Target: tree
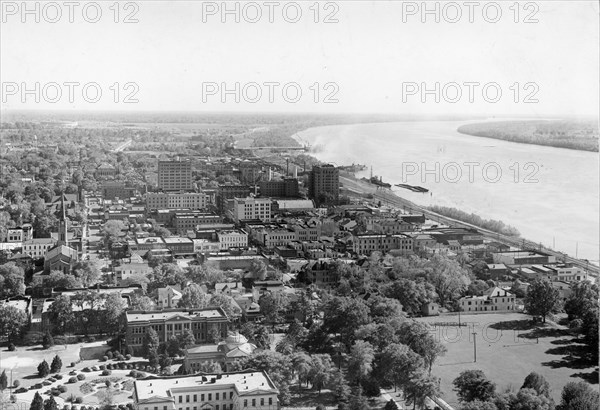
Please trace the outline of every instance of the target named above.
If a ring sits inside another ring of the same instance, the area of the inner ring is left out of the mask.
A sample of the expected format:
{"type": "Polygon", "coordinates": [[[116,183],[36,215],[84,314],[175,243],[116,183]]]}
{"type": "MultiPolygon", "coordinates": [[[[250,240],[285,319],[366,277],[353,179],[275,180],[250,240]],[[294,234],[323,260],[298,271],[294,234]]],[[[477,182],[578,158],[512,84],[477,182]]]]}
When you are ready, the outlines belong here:
{"type": "Polygon", "coordinates": [[[123,314],[127,305],[125,301],[119,293],[110,293],[106,298],[104,304],[104,308],[102,312],[103,323],[104,323],[103,329],[110,333],[114,333],[118,331],[121,317],[123,314]]]}
{"type": "Polygon", "coordinates": [[[393,399],[390,399],[386,404],[383,410],[399,410],[399,409],[396,403],[393,399]]]}
{"type": "Polygon", "coordinates": [[[73,276],[77,277],[81,282],[84,287],[88,287],[96,284],[99,280],[101,276],[101,273],[97,265],[94,261],[80,261],[73,265],[73,276]]]}
{"type": "Polygon", "coordinates": [[[553,287],[549,281],[537,279],[533,281],[529,287],[527,295],[524,302],[526,311],[530,314],[536,316],[541,316],[544,323],[546,322],[546,316],[550,313],[556,312],[558,310],[560,303],[560,298],[559,291],[553,287]]]}
{"type": "Polygon", "coordinates": [[[437,397],[440,393],[440,379],[424,373],[420,373],[414,376],[409,383],[404,389],[404,394],[407,404],[413,404],[413,409],[418,405],[421,409],[424,405],[427,397],[437,397]]]}
{"type": "Polygon", "coordinates": [[[351,348],[348,366],[348,371],[351,378],[357,385],[358,383],[371,372],[374,359],[374,351],[373,346],[369,343],[358,339],[351,348]]]}
{"type": "Polygon", "coordinates": [[[363,394],[362,387],[359,386],[356,393],[351,396],[350,398],[349,405],[349,409],[352,410],[361,410],[368,409],[369,405],[367,399],[363,394]]]}
{"type": "Polygon", "coordinates": [[[388,297],[392,297],[398,300],[403,307],[403,311],[410,315],[414,315],[420,313],[423,304],[433,301],[436,295],[434,287],[429,283],[422,281],[416,281],[405,278],[399,278],[385,288],[385,293],[388,297]]]}
{"type": "Polygon", "coordinates": [[[196,341],[193,332],[189,329],[184,329],[181,335],[178,335],[177,337],[180,350],[182,351],[191,346],[195,345],[196,341]]]}
{"type": "Polygon", "coordinates": [[[598,391],[590,386],[589,384],[583,381],[577,382],[569,382],[563,389],[561,396],[561,403],[557,406],[557,410],[597,410],[600,406],[600,399],[598,391]]]}
{"type": "Polygon", "coordinates": [[[460,410],[498,410],[497,406],[492,402],[484,402],[477,400],[473,400],[475,401],[463,403],[460,408],[460,410]]]}
{"type": "Polygon", "coordinates": [[[427,275],[428,280],[434,287],[439,299],[440,305],[445,306],[447,302],[455,300],[462,291],[466,289],[470,282],[468,272],[459,265],[459,263],[443,255],[435,254],[427,264],[429,271],[427,275]]]}
{"type": "Polygon", "coordinates": [[[236,312],[236,309],[233,304],[231,297],[220,293],[216,293],[211,296],[210,301],[210,306],[221,307],[226,315],[231,318],[238,313],[242,312],[236,312]]]}
{"type": "Polygon", "coordinates": [[[10,262],[0,266],[0,278],[2,286],[0,286],[0,299],[22,295],[25,293],[24,276],[24,270],[13,262],[10,262]]]}
{"type": "Polygon", "coordinates": [[[42,396],[38,393],[40,392],[36,392],[30,406],[30,410],[43,410],[44,408],[44,402],[42,396]]]}
{"type": "Polygon", "coordinates": [[[148,285],[147,291],[151,292],[159,288],[169,286],[185,284],[186,278],[183,270],[178,265],[170,263],[162,263],[155,267],[150,277],[150,281],[148,285]]]}
{"type": "Polygon", "coordinates": [[[0,308],[0,334],[6,335],[9,343],[12,343],[19,339],[28,323],[27,316],[25,312],[13,306],[3,305],[0,308]]]}
{"type": "Polygon", "coordinates": [[[329,354],[318,354],[312,356],[310,364],[310,369],[308,373],[308,380],[312,383],[313,388],[317,389],[319,393],[324,386],[329,383],[333,369],[335,368],[332,360],[329,354]]]}
{"type": "Polygon", "coordinates": [[[47,329],[43,336],[42,343],[44,349],[47,349],[53,346],[54,346],[54,340],[52,336],[48,330],[47,329]]]}
{"type": "Polygon", "coordinates": [[[522,388],[517,394],[516,402],[512,403],[511,410],[554,410],[554,404],[552,399],[542,395],[538,395],[534,389],[522,388]]]}
{"type": "Polygon", "coordinates": [[[4,369],[0,375],[0,391],[4,391],[8,386],[8,380],[5,369],[4,369]]]}
{"type": "Polygon", "coordinates": [[[537,394],[543,396],[550,397],[550,386],[547,380],[541,375],[535,372],[531,372],[525,379],[521,389],[529,388],[535,390],[537,394]]]}
{"type": "Polygon", "coordinates": [[[70,297],[65,295],[58,295],[48,310],[48,315],[50,322],[54,325],[53,329],[56,334],[63,334],[71,329],[75,318],[73,312],[70,297]]]}
{"type": "Polygon", "coordinates": [[[46,360],[43,360],[38,366],[37,368],[39,377],[45,378],[50,372],[50,368],[46,360]]]}
{"type": "Polygon", "coordinates": [[[192,284],[183,289],[182,296],[178,304],[178,307],[191,309],[195,309],[204,308],[208,306],[210,300],[210,296],[202,289],[200,285],[196,284],[192,284]]]}
{"type": "Polygon", "coordinates": [[[50,368],[50,372],[53,373],[59,373],[62,367],[62,361],[58,355],[55,355],[52,361],[50,368]]]}
{"type": "Polygon", "coordinates": [[[260,280],[265,280],[267,275],[267,266],[263,260],[257,259],[253,259],[249,270],[255,279],[260,280]]]}
{"type": "Polygon", "coordinates": [[[355,339],[355,332],[360,326],[365,325],[371,322],[368,306],[360,298],[340,297],[332,297],[323,306],[324,313],[323,326],[323,331],[327,333],[339,333],[342,340],[348,348],[352,345],[355,339]]]}
{"type": "Polygon", "coordinates": [[[568,314],[570,320],[577,318],[582,318],[586,312],[590,309],[591,305],[597,304],[597,301],[599,297],[599,290],[597,285],[587,281],[575,282],[571,287],[572,293],[566,301],[564,307],[565,312],[568,314]]]}
{"type": "Polygon", "coordinates": [[[166,368],[170,367],[173,361],[171,357],[167,354],[163,354],[159,355],[159,364],[162,370],[166,369],[166,368]]]}
{"type": "Polygon", "coordinates": [[[97,394],[99,400],[102,407],[103,408],[107,409],[111,408],[114,402],[115,394],[115,390],[108,386],[106,387],[108,388],[100,390],[97,394]]]}
{"type": "Polygon", "coordinates": [[[142,355],[150,361],[151,365],[155,367],[158,363],[158,351],[160,343],[159,338],[157,332],[153,328],[149,327],[146,332],[144,336],[143,344],[142,349],[142,355]]]}
{"type": "Polygon", "coordinates": [[[133,295],[130,301],[132,310],[142,310],[144,311],[153,310],[155,306],[154,301],[150,297],[146,296],[137,295],[133,295]]]}
{"type": "Polygon", "coordinates": [[[297,377],[299,386],[305,380],[308,386],[308,376],[311,369],[312,361],[310,356],[306,353],[301,351],[291,355],[293,370],[297,377]]]}
{"type": "Polygon", "coordinates": [[[495,384],[489,380],[481,370],[467,370],[460,373],[458,377],[454,379],[453,384],[459,400],[463,402],[468,402],[476,400],[487,401],[494,397],[495,391],[495,384]]]}
{"type": "Polygon", "coordinates": [[[351,390],[343,374],[340,370],[337,370],[333,373],[331,382],[334,395],[338,403],[346,403],[348,402],[351,390]]]}
{"type": "Polygon", "coordinates": [[[273,324],[281,322],[289,305],[289,297],[285,293],[276,291],[277,292],[268,292],[262,295],[259,300],[261,311],[267,321],[268,322],[273,324]]]}
{"type": "Polygon", "coordinates": [[[403,387],[407,385],[411,379],[412,375],[416,373],[423,365],[423,360],[420,356],[407,346],[403,344],[392,343],[386,347],[384,351],[377,355],[377,364],[374,373],[377,378],[398,387],[403,387]]]}

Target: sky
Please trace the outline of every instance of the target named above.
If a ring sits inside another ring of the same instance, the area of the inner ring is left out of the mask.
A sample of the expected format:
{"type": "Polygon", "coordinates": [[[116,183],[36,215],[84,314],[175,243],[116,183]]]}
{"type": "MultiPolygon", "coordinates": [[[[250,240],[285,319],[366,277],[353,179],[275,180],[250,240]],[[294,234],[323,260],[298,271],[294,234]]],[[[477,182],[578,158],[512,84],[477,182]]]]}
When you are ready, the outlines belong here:
{"type": "Polygon", "coordinates": [[[63,2],[27,2],[26,10],[20,1],[1,1],[0,54],[1,109],[26,109],[316,112],[331,113],[440,114],[549,117],[599,114],[599,9],[597,1],[477,2],[421,2],[391,1],[283,2],[123,1],[73,2],[73,8],[63,2]]]}

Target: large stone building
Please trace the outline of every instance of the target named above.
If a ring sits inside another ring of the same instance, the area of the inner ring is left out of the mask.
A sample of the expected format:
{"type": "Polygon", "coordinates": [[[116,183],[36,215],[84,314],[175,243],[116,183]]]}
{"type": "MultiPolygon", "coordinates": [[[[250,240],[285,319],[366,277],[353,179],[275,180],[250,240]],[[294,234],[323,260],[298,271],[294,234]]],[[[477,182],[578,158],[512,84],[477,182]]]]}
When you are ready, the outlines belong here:
{"type": "Polygon", "coordinates": [[[235,198],[247,198],[251,191],[249,185],[219,185],[216,196],[217,207],[222,211],[224,211],[228,200],[232,200],[235,198]]]}
{"type": "Polygon", "coordinates": [[[22,243],[22,252],[30,256],[34,259],[38,259],[44,257],[47,251],[56,245],[57,240],[53,238],[35,238],[22,243]]]}
{"type": "Polygon", "coordinates": [[[137,195],[137,191],[135,187],[129,187],[124,184],[125,183],[112,181],[108,181],[103,183],[101,188],[102,190],[102,197],[105,199],[113,200],[117,198],[122,199],[126,199],[134,197],[137,195]]]}
{"type": "Polygon", "coordinates": [[[165,191],[182,191],[191,190],[193,186],[191,167],[191,163],[189,160],[185,161],[177,160],[179,161],[158,161],[158,188],[165,191]]]}
{"type": "Polygon", "coordinates": [[[228,317],[220,307],[211,307],[209,308],[192,310],[178,309],[167,309],[156,311],[127,311],[125,317],[127,345],[137,352],[142,346],[146,331],[151,327],[157,332],[160,342],[165,342],[173,335],[181,335],[185,329],[191,330],[198,344],[209,343],[213,341],[213,336],[226,338],[229,322],[228,317]]]}
{"type": "Polygon", "coordinates": [[[308,188],[309,197],[313,199],[318,206],[328,200],[337,201],[339,198],[339,169],[330,164],[324,165],[314,165],[312,170],[309,175],[308,188]]]}
{"type": "Polygon", "coordinates": [[[152,377],[134,381],[133,399],[137,410],[203,410],[207,409],[216,410],[278,410],[280,407],[277,396],[279,392],[275,385],[264,371],[245,370],[241,372],[232,373],[161,377],[152,377]]]}
{"type": "Polygon", "coordinates": [[[395,250],[404,255],[409,255],[413,253],[413,238],[404,234],[397,234],[393,235],[385,234],[363,234],[361,235],[354,235],[352,238],[353,251],[358,254],[368,255],[375,251],[384,252],[395,250]]]}
{"type": "Polygon", "coordinates": [[[209,202],[209,196],[202,192],[170,192],[166,193],[150,193],[146,194],[146,211],[162,209],[189,209],[193,210],[206,208],[209,202]]]}

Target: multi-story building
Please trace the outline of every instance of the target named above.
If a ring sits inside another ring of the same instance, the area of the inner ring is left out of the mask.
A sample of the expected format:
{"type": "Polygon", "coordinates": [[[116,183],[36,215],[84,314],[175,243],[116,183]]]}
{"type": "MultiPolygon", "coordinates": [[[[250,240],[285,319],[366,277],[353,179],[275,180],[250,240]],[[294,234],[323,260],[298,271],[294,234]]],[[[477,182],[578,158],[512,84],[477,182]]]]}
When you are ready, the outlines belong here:
{"type": "Polygon", "coordinates": [[[297,233],[299,241],[319,241],[321,234],[321,228],[320,224],[313,224],[309,225],[305,223],[295,223],[288,226],[297,233]]]}
{"type": "Polygon", "coordinates": [[[143,345],[144,336],[150,326],[157,332],[160,342],[165,342],[173,335],[181,335],[186,328],[194,334],[196,343],[200,344],[213,342],[214,337],[226,338],[229,322],[228,317],[220,307],[211,307],[209,308],[192,310],[178,309],[165,309],[157,311],[127,311],[125,317],[127,345],[132,347],[137,353],[143,345]]]}
{"type": "Polygon", "coordinates": [[[264,226],[262,227],[258,226],[252,229],[252,237],[263,246],[267,248],[271,248],[279,246],[286,246],[294,241],[298,241],[298,234],[294,230],[281,226],[264,226]]]}
{"type": "Polygon", "coordinates": [[[313,199],[317,205],[320,205],[327,200],[337,201],[339,198],[339,169],[330,164],[324,165],[314,165],[312,170],[309,175],[308,188],[309,197],[313,199]]]}
{"type": "Polygon", "coordinates": [[[299,193],[298,178],[288,178],[290,177],[279,180],[268,180],[259,182],[259,187],[261,196],[268,197],[282,198],[285,197],[299,197],[299,193]]]}
{"type": "Polygon", "coordinates": [[[223,218],[219,215],[211,213],[201,212],[182,212],[174,214],[171,223],[172,227],[179,233],[183,233],[189,230],[193,230],[199,225],[207,225],[218,224],[222,222],[223,218]]]}
{"type": "Polygon", "coordinates": [[[102,192],[102,197],[105,199],[113,200],[117,198],[122,199],[135,197],[137,193],[136,187],[127,187],[124,183],[120,182],[115,182],[111,181],[103,183],[101,188],[102,192]]]}
{"type": "Polygon", "coordinates": [[[198,209],[205,209],[209,202],[209,196],[202,192],[181,192],[177,193],[170,192],[166,193],[150,193],[146,194],[146,211],[162,209],[189,209],[193,210],[198,209]]]}
{"type": "Polygon", "coordinates": [[[415,226],[411,223],[401,220],[403,219],[389,218],[379,218],[369,217],[365,219],[366,225],[366,231],[372,231],[376,233],[392,234],[396,234],[413,231],[415,230],[415,226]]]}
{"type": "Polygon", "coordinates": [[[165,191],[182,191],[191,190],[193,186],[191,167],[191,163],[189,160],[183,161],[180,160],[176,161],[158,161],[158,188],[165,191]]]}
{"type": "Polygon", "coordinates": [[[221,243],[207,239],[192,239],[194,246],[194,253],[218,253],[221,248],[221,243]]]}
{"type": "Polygon", "coordinates": [[[230,248],[239,248],[248,246],[248,234],[242,230],[226,230],[217,232],[217,236],[219,243],[219,250],[226,250],[230,248]]]}
{"type": "Polygon", "coordinates": [[[384,252],[395,250],[406,255],[413,253],[413,238],[407,235],[401,234],[392,235],[378,234],[365,234],[363,235],[357,235],[353,236],[352,241],[353,251],[358,254],[368,255],[375,251],[384,252]]]}
{"type": "Polygon", "coordinates": [[[33,228],[31,224],[25,224],[19,227],[11,228],[7,228],[6,238],[6,242],[11,243],[22,243],[29,240],[33,239],[33,228]]]}
{"type": "Polygon", "coordinates": [[[22,250],[24,254],[28,254],[34,259],[38,259],[44,257],[48,250],[55,246],[57,242],[57,240],[53,238],[35,238],[22,243],[22,250]]]}
{"type": "Polygon", "coordinates": [[[165,247],[171,251],[174,256],[193,255],[194,253],[194,246],[193,242],[190,238],[182,237],[165,237],[163,239],[165,247]]]}
{"type": "Polygon", "coordinates": [[[574,265],[568,264],[562,264],[558,265],[546,265],[557,275],[555,280],[565,282],[572,282],[588,280],[588,276],[587,272],[583,269],[574,265]]]}
{"type": "Polygon", "coordinates": [[[516,308],[515,299],[515,295],[506,291],[498,287],[494,287],[487,290],[483,296],[467,296],[459,299],[459,304],[462,312],[501,311],[514,311],[516,308]]]}
{"type": "Polygon", "coordinates": [[[235,198],[247,198],[251,191],[249,185],[219,185],[216,197],[217,206],[222,212],[225,208],[226,202],[235,198]]]}
{"type": "Polygon", "coordinates": [[[246,371],[231,373],[162,377],[152,377],[135,381],[133,394],[136,410],[200,410],[204,409],[225,410],[278,410],[280,407],[277,396],[280,393],[265,371],[246,371]]]}
{"type": "Polygon", "coordinates": [[[165,243],[162,237],[147,237],[143,238],[139,237],[132,240],[128,240],[127,244],[131,251],[146,251],[154,249],[166,249],[165,243]]]}
{"type": "Polygon", "coordinates": [[[96,178],[105,178],[114,177],[117,173],[118,172],[116,168],[112,165],[107,163],[101,163],[96,169],[95,174],[96,178]]]}
{"type": "Polygon", "coordinates": [[[335,261],[328,259],[321,259],[319,260],[311,260],[308,264],[304,266],[302,270],[305,283],[310,283],[322,288],[327,288],[336,287],[339,282],[339,276],[337,272],[335,261]]]}
{"type": "Polygon", "coordinates": [[[247,198],[234,198],[232,214],[233,219],[237,222],[245,220],[259,220],[263,222],[271,222],[271,199],[267,198],[253,198],[249,197],[247,198]]]}

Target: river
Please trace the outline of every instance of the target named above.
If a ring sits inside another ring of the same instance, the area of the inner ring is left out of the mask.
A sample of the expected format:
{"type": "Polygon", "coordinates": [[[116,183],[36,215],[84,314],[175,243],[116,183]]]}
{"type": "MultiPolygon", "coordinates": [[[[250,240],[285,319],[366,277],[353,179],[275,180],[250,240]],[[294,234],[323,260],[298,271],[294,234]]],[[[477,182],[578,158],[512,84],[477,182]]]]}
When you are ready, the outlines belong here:
{"type": "MultiPolygon", "coordinates": [[[[591,263],[598,264],[600,249],[599,232],[600,222],[598,153],[518,143],[460,134],[455,130],[467,121],[417,121],[409,122],[344,125],[311,128],[296,135],[300,139],[311,144],[316,149],[312,155],[323,161],[341,165],[357,163],[373,166],[373,174],[392,184],[405,183],[429,188],[429,193],[417,193],[393,186],[395,194],[421,205],[440,205],[454,207],[488,218],[500,220],[517,228],[523,237],[580,258],[589,259],[591,263]]],[[[370,170],[356,174],[369,177],[370,170]]]]}

